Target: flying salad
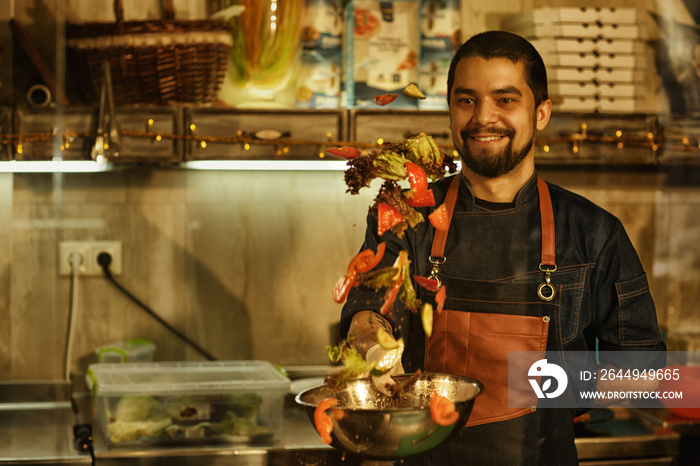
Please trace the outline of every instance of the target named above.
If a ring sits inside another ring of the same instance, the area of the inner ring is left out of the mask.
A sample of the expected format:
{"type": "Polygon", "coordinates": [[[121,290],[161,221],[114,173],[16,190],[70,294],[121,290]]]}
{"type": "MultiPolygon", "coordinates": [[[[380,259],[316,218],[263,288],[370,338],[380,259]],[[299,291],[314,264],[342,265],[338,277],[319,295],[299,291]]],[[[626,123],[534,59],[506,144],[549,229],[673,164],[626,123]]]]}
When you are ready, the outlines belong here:
{"type": "MultiPolygon", "coordinates": [[[[414,228],[426,218],[415,208],[435,206],[436,202],[428,182],[443,179],[447,173],[457,172],[453,157],[443,154],[430,136],[422,133],[401,143],[386,143],[380,148],[365,154],[356,149],[345,146],[340,148],[328,149],[330,153],[348,158],[345,180],[348,194],[357,194],[377,178],[383,180],[369,212],[377,218],[378,228],[377,234],[381,237],[389,231],[401,239],[408,228],[414,228]],[[409,189],[403,189],[400,183],[408,180],[409,189]]],[[[445,287],[438,288],[437,280],[419,276],[410,276],[410,261],[407,250],[400,251],[392,266],[377,268],[385,253],[386,243],[381,241],[376,250],[366,249],[357,254],[349,263],[346,274],[340,277],[332,291],[335,302],[344,303],[351,288],[362,285],[384,293],[384,301],[379,313],[383,315],[389,314],[397,298],[410,312],[420,312],[424,330],[428,337],[432,332],[433,310],[440,313],[444,307],[445,287]],[[430,303],[424,303],[418,298],[413,282],[435,293],[435,307],[430,303]]],[[[436,229],[445,230],[448,226],[445,206],[441,204],[427,218],[436,229]]],[[[352,354],[344,361],[347,370],[338,376],[341,380],[349,376],[355,376],[360,372],[365,372],[358,367],[348,368],[347,361],[356,361],[352,354]]],[[[338,351],[347,357],[348,347],[341,347],[328,352],[331,359],[337,361],[346,359],[337,355],[338,351]]],[[[396,342],[378,335],[378,340],[384,349],[391,350],[396,342]]]]}

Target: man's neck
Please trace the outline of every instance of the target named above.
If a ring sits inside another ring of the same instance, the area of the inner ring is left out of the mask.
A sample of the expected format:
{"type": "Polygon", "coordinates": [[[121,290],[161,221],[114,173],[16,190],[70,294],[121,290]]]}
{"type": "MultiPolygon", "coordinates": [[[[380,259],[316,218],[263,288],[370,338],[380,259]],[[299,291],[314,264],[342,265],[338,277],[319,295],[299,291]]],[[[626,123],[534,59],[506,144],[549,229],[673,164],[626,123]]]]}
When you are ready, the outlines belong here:
{"type": "Polygon", "coordinates": [[[529,163],[526,158],[520,165],[510,172],[497,178],[486,178],[476,174],[463,165],[462,172],[466,178],[474,197],[490,202],[501,203],[513,202],[521,189],[530,179],[534,173],[534,163],[529,163]]]}

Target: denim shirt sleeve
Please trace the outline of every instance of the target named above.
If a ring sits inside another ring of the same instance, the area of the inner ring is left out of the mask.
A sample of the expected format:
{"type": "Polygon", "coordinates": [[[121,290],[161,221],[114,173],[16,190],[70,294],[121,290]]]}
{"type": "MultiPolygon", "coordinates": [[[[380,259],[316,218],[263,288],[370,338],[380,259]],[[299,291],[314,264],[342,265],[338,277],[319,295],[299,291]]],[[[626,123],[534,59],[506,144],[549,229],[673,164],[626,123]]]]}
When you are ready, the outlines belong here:
{"type": "Polygon", "coordinates": [[[593,290],[596,295],[595,304],[596,337],[601,351],[632,351],[636,350],[665,351],[665,346],[660,337],[655,306],[651,295],[647,278],[638,256],[621,223],[618,219],[603,247],[596,263],[593,281],[593,290]]]}

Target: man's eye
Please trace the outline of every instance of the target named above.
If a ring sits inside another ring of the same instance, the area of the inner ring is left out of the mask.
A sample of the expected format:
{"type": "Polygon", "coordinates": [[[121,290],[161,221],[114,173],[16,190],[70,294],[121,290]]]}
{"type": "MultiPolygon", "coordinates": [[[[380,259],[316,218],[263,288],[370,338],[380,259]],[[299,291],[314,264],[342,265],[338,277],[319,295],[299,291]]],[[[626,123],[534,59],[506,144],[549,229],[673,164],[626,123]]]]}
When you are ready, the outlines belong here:
{"type": "Polygon", "coordinates": [[[501,101],[502,103],[507,104],[514,102],[515,100],[511,98],[502,98],[501,101]]]}

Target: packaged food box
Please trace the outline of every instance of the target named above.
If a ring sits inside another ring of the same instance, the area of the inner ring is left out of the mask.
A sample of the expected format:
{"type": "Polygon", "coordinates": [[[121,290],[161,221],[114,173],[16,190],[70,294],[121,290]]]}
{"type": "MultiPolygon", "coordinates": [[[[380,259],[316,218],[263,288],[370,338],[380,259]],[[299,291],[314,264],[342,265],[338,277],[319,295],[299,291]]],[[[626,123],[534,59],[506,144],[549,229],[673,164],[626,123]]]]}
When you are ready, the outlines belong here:
{"type": "Polygon", "coordinates": [[[335,49],[340,50],[342,47],[342,37],[344,25],[342,0],[306,0],[305,11],[302,17],[301,40],[302,46],[307,49],[335,49]]]}
{"type": "Polygon", "coordinates": [[[645,54],[644,42],[638,40],[622,39],[614,39],[592,38],[585,39],[563,38],[544,38],[540,39],[531,39],[530,41],[540,54],[567,53],[579,53],[618,54],[645,54]]]}
{"type": "Polygon", "coordinates": [[[644,95],[644,86],[635,83],[593,82],[555,82],[549,85],[549,92],[550,96],[589,97],[619,97],[632,98],[644,95]]]}
{"type": "Polygon", "coordinates": [[[86,383],[93,393],[98,426],[108,443],[113,446],[206,443],[270,443],[280,436],[282,425],[284,397],[290,388],[290,381],[269,363],[262,361],[224,361],[212,362],[99,363],[90,365],[86,373],[86,383]]]}
{"type": "Polygon", "coordinates": [[[460,0],[422,0],[421,5],[421,46],[422,50],[438,50],[451,51],[460,46],[462,42],[461,35],[461,9],[460,0]]]}
{"type": "Polygon", "coordinates": [[[587,81],[610,82],[644,82],[644,70],[628,68],[563,68],[553,67],[546,70],[551,83],[557,81],[587,81]]]}
{"type": "Polygon", "coordinates": [[[302,51],[300,62],[300,68],[295,85],[295,108],[335,109],[339,107],[340,99],[340,91],[342,75],[342,54],[340,50],[312,50],[308,49],[302,51]]]}
{"type": "Polygon", "coordinates": [[[545,64],[548,68],[556,66],[562,67],[595,68],[644,68],[647,66],[646,57],[642,54],[591,53],[555,53],[549,54],[540,52],[540,53],[545,64]]]}
{"type": "Polygon", "coordinates": [[[527,23],[550,23],[554,22],[569,23],[583,23],[587,24],[594,23],[634,24],[644,19],[637,8],[601,8],[579,7],[539,7],[505,19],[503,25],[509,28],[515,27],[520,24],[527,23]]]}
{"type": "Polygon", "coordinates": [[[403,95],[402,90],[410,84],[417,82],[417,69],[420,50],[419,19],[420,13],[418,0],[399,0],[387,1],[365,0],[355,0],[347,4],[345,15],[346,24],[343,45],[343,87],[342,106],[349,108],[379,108],[373,101],[373,97],[385,94],[397,94],[397,98],[384,108],[417,108],[416,99],[403,95]]]}
{"type": "Polygon", "coordinates": [[[624,97],[602,96],[581,96],[577,97],[564,97],[553,102],[553,111],[560,112],[583,113],[642,113],[646,111],[645,106],[644,99],[640,96],[629,98],[624,97]]]}
{"type": "Polygon", "coordinates": [[[449,68],[453,55],[452,50],[429,50],[423,49],[420,56],[418,72],[418,85],[421,90],[425,94],[426,98],[418,101],[418,105],[420,109],[433,110],[444,110],[448,109],[447,87],[447,80],[449,68]]]}
{"type": "Polygon", "coordinates": [[[583,39],[610,39],[615,40],[620,39],[637,40],[646,38],[646,29],[644,24],[626,24],[596,23],[591,24],[585,23],[525,23],[519,25],[507,28],[507,30],[514,33],[522,36],[528,39],[533,38],[553,38],[557,37],[583,39]]]}

